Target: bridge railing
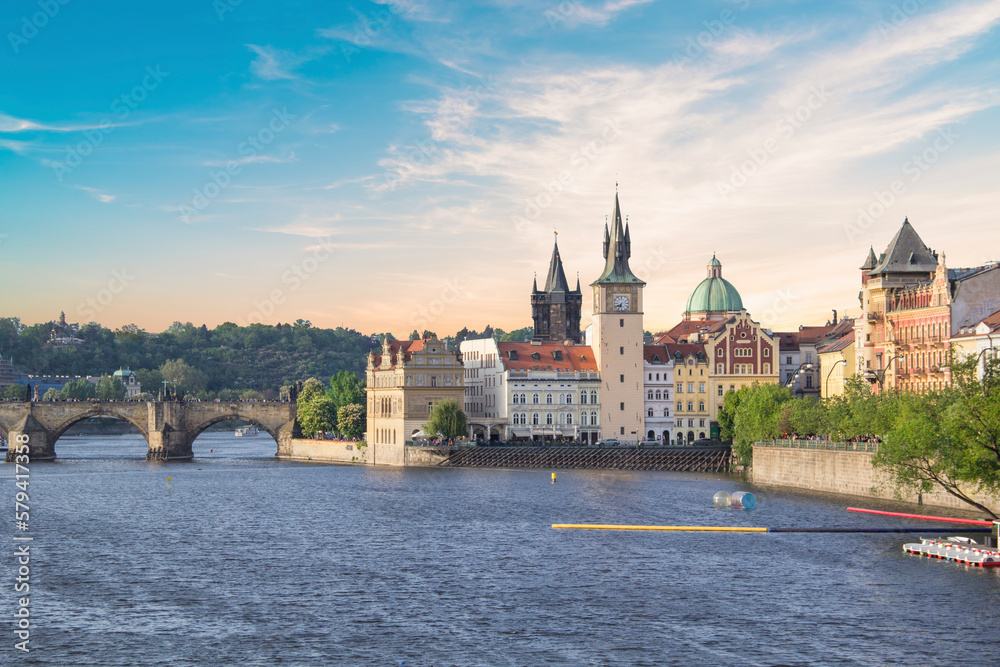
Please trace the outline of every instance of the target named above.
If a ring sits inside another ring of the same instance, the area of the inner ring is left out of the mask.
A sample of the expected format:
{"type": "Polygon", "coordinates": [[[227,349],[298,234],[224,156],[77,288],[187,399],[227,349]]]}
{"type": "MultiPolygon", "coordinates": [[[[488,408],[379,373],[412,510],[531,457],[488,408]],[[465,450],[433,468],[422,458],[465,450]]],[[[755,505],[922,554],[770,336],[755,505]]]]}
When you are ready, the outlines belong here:
{"type": "Polygon", "coordinates": [[[813,449],[837,451],[853,451],[874,453],[878,451],[879,443],[875,441],[841,441],[826,439],[792,438],[794,439],[779,439],[757,442],[754,446],[799,449],[813,449]]]}

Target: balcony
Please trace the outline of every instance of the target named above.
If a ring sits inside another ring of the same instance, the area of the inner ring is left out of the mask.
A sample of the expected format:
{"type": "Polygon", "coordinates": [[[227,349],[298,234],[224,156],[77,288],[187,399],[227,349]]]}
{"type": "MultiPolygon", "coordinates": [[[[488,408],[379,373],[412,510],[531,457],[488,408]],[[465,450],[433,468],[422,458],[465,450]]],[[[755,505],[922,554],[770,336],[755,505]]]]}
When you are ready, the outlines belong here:
{"type": "Polygon", "coordinates": [[[884,320],[884,313],[875,311],[868,313],[866,319],[870,322],[879,322],[884,320]]]}

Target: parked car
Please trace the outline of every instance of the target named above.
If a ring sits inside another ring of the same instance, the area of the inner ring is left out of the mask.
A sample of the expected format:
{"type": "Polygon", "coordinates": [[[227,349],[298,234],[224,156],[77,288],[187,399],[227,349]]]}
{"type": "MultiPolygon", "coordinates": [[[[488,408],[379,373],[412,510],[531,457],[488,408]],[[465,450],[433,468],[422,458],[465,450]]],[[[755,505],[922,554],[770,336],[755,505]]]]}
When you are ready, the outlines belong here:
{"type": "Polygon", "coordinates": [[[598,446],[618,446],[622,443],[617,439],[611,438],[612,439],[607,439],[599,441],[598,446]]]}

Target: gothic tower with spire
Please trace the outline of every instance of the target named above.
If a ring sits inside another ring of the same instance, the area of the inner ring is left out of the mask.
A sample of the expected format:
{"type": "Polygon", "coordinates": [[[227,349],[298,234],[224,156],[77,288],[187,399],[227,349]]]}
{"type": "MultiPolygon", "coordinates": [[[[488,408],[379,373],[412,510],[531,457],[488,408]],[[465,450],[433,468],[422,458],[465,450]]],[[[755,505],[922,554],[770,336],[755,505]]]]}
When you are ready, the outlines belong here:
{"type": "Polygon", "coordinates": [[[582,293],[578,278],[575,290],[570,290],[568,284],[561,259],[557,241],[554,245],[544,289],[539,290],[536,277],[531,294],[532,316],[534,327],[533,341],[549,341],[562,342],[569,340],[579,344],[583,341],[580,326],[582,306],[582,293]]]}
{"type": "Polygon", "coordinates": [[[616,192],[611,228],[605,226],[603,247],[606,264],[601,276],[592,283],[594,302],[592,346],[601,377],[600,416],[600,431],[604,439],[614,438],[625,441],[639,441],[644,435],[643,328],[643,290],[645,283],[633,274],[628,263],[631,253],[631,242],[628,224],[623,225],[618,196],[616,192]]]}

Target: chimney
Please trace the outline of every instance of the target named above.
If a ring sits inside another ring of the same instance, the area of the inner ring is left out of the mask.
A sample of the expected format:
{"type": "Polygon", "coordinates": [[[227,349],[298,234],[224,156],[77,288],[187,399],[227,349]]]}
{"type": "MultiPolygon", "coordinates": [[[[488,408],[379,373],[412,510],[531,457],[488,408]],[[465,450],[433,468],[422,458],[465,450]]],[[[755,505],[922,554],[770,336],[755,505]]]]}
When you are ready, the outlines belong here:
{"type": "Polygon", "coordinates": [[[832,322],[834,326],[836,326],[838,322],[838,317],[837,310],[833,308],[833,320],[832,322]]]}

